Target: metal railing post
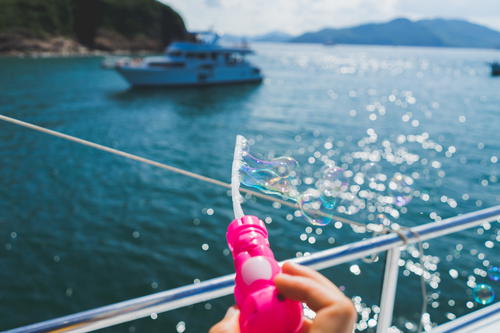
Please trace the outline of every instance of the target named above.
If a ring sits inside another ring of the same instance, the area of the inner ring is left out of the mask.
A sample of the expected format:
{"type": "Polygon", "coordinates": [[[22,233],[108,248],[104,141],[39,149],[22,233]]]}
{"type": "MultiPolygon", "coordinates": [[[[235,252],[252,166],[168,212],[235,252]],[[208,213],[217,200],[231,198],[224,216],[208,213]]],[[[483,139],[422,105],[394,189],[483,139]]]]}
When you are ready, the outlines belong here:
{"type": "Polygon", "coordinates": [[[387,251],[387,258],[385,266],[384,276],[380,306],[381,307],[377,329],[377,333],[387,333],[392,322],[392,318],[397,284],[399,268],[399,262],[401,250],[400,247],[396,247],[387,251]]]}

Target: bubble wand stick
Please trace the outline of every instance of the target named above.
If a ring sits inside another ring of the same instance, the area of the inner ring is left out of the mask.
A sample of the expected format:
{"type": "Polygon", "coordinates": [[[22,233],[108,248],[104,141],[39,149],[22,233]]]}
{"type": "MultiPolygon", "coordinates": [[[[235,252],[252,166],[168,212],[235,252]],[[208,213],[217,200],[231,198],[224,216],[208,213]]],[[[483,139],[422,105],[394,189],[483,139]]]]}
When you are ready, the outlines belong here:
{"type": "Polygon", "coordinates": [[[281,272],[281,268],[275,259],[269,244],[267,231],[264,223],[255,216],[244,215],[241,205],[242,199],[239,191],[240,183],[240,170],[243,159],[243,146],[247,144],[244,136],[237,135],[232,170],[231,185],[233,208],[235,218],[228,227],[226,235],[228,245],[232,253],[236,273],[234,294],[236,302],[240,310],[239,324],[241,333],[295,333],[299,331],[303,322],[302,306],[300,302],[293,301],[280,296],[273,281],[275,276],[281,272]]]}

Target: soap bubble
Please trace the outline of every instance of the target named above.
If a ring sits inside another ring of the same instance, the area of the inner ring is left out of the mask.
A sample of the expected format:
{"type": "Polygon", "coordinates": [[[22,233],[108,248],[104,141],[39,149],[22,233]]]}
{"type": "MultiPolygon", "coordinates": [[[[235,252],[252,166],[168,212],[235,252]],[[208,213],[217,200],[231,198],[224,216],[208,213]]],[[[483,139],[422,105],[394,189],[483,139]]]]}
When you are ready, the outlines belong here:
{"type": "Polygon", "coordinates": [[[371,162],[364,165],[362,166],[360,171],[363,173],[365,179],[369,182],[374,182],[377,180],[381,180],[379,179],[383,177],[381,165],[371,162]]]}
{"type": "MultiPolygon", "coordinates": [[[[284,156],[268,160],[260,159],[250,153],[248,145],[243,146],[240,174],[240,178],[242,185],[253,187],[267,194],[277,195],[286,200],[296,202],[302,210],[303,215],[309,222],[319,225],[324,225],[331,222],[331,218],[323,216],[336,214],[353,215],[363,210],[368,212],[368,220],[373,221],[376,215],[382,213],[387,214],[391,219],[384,219],[379,222],[381,229],[392,224],[391,220],[399,218],[400,214],[408,212],[405,206],[412,200],[414,179],[419,179],[419,174],[414,171],[411,175],[405,175],[406,168],[400,167],[399,171],[390,176],[385,173],[380,163],[375,163],[384,157],[388,162],[401,164],[407,159],[412,162],[416,156],[393,150],[388,141],[383,143],[387,156],[373,151],[364,150],[333,160],[335,152],[329,151],[325,154],[314,150],[314,146],[309,149],[312,154],[307,160],[320,161],[325,163],[322,169],[318,172],[312,165],[306,164],[303,169],[304,175],[299,175],[299,163],[292,157],[284,156]]],[[[300,149],[298,153],[303,154],[307,149],[300,149]]],[[[337,146],[341,147],[343,143],[339,141],[337,146]]]]}
{"type": "Polygon", "coordinates": [[[496,282],[496,281],[500,281],[500,268],[496,266],[491,266],[488,270],[488,275],[489,279],[496,282]]]}
{"type": "Polygon", "coordinates": [[[333,219],[329,216],[323,216],[332,214],[333,209],[334,205],[329,202],[327,198],[325,198],[319,190],[310,188],[304,192],[301,196],[299,201],[299,205],[304,217],[308,220],[307,221],[315,225],[323,226],[329,224],[333,219]]]}
{"type": "Polygon", "coordinates": [[[322,168],[316,184],[316,188],[310,188],[301,194],[297,189],[298,179],[298,162],[290,157],[281,157],[268,161],[259,159],[250,154],[248,150],[248,146],[243,146],[242,163],[240,170],[240,179],[243,184],[257,189],[268,194],[278,195],[286,199],[289,199],[298,203],[305,218],[311,223],[317,225],[326,225],[333,220],[329,216],[348,193],[349,182],[344,169],[329,165],[322,168]]]}
{"type": "Polygon", "coordinates": [[[411,185],[413,184],[413,180],[411,177],[404,175],[400,173],[396,173],[392,178],[389,183],[389,189],[392,195],[394,200],[394,204],[399,207],[407,205],[412,199],[411,190],[412,192],[411,185]]]}
{"type": "Polygon", "coordinates": [[[290,199],[297,200],[298,195],[298,191],[296,187],[297,182],[298,168],[299,164],[296,160],[290,157],[279,157],[268,161],[259,159],[250,154],[248,149],[248,145],[244,145],[242,155],[242,165],[240,169],[240,175],[241,181],[244,185],[256,188],[266,193],[278,195],[286,199],[290,199]]]}
{"type": "Polygon", "coordinates": [[[485,305],[489,304],[493,302],[495,298],[495,293],[492,287],[486,284],[478,284],[472,291],[472,295],[475,301],[480,304],[485,305]]]}
{"type": "Polygon", "coordinates": [[[240,170],[240,175],[241,181],[244,185],[256,188],[266,193],[279,195],[285,198],[289,198],[294,199],[297,195],[298,191],[293,183],[293,179],[281,177],[272,170],[268,169],[258,169],[243,165],[240,170]]]}
{"type": "Polygon", "coordinates": [[[322,168],[319,179],[316,183],[317,189],[320,191],[323,204],[327,209],[333,209],[342,199],[345,195],[348,189],[349,183],[348,179],[345,175],[345,170],[341,168],[330,166],[326,166],[322,168]]]}
{"type": "Polygon", "coordinates": [[[284,156],[273,159],[269,161],[259,159],[250,154],[248,151],[243,151],[243,162],[247,164],[248,166],[259,169],[269,169],[274,171],[278,176],[287,178],[290,177],[296,177],[299,165],[297,161],[291,157],[284,156]]]}

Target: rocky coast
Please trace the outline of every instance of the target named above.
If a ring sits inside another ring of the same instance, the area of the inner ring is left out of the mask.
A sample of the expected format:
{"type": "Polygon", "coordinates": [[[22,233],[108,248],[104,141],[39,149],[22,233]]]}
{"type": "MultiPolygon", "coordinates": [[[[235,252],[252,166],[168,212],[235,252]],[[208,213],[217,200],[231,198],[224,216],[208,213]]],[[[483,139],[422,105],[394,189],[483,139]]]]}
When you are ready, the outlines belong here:
{"type": "Polygon", "coordinates": [[[0,4],[0,55],[7,56],[74,56],[116,54],[140,54],[160,52],[172,41],[186,38],[186,29],[183,21],[179,14],[169,7],[152,0],[3,0],[0,4]]]}

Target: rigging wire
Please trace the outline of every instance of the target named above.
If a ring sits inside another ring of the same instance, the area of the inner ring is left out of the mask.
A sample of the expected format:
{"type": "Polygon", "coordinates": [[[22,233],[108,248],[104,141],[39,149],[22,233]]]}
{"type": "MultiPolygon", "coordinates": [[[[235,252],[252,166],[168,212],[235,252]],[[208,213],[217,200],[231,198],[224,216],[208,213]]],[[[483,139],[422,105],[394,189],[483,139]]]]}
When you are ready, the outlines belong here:
{"type": "MultiPolygon", "coordinates": [[[[52,130],[0,114],[0,120],[17,125],[60,138],[103,151],[143,163],[147,164],[176,173],[232,190],[231,184],[209,177],[205,176],[176,167],[113,148],[99,144],[57,131],[52,130]]],[[[239,188],[239,191],[252,195],[259,198],[274,202],[296,209],[300,209],[298,204],[244,188],[239,188]]],[[[320,211],[314,212],[328,218],[345,223],[352,226],[363,228],[364,232],[370,231],[378,233],[381,231],[373,229],[367,224],[351,220],[343,217],[325,213],[320,211]]],[[[400,230],[394,230],[382,225],[382,231],[389,233],[395,233],[403,240],[404,244],[408,244],[408,238],[401,230],[407,230],[407,227],[400,227],[400,230]]]]}
{"type": "MultiPolygon", "coordinates": [[[[163,163],[159,162],[133,154],[76,137],[26,122],[0,114],[0,120],[1,120],[27,128],[77,143],[116,155],[147,164],[176,173],[229,189],[231,189],[231,184],[209,177],[205,176],[179,168],[163,163]]],[[[239,188],[239,191],[252,195],[256,197],[270,201],[279,203],[282,205],[297,209],[299,209],[298,205],[275,197],[257,192],[244,188],[239,188]]],[[[339,216],[325,214],[325,216],[347,224],[362,227],[368,230],[367,226],[363,223],[358,222],[339,216]]]]}

